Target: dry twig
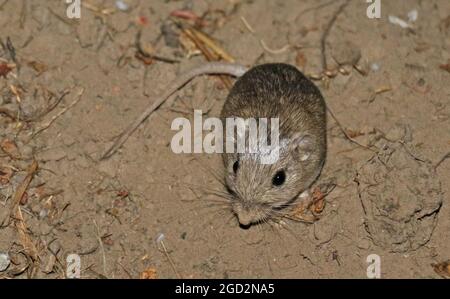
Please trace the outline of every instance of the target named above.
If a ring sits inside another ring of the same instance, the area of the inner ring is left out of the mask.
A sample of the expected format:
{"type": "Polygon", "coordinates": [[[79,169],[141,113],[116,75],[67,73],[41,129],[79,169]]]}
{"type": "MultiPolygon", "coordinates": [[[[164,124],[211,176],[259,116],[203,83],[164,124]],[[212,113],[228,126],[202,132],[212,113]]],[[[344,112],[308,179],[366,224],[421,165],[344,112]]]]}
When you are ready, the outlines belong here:
{"type": "Polygon", "coordinates": [[[78,103],[81,99],[81,97],[84,92],[84,88],[81,88],[81,89],[76,97],[76,98],[70,105],[63,109],[50,119],[47,123],[40,127],[37,131],[33,133],[31,138],[33,138],[40,133],[45,130],[48,129],[53,122],[68,111],[70,109],[78,103]]]}
{"type": "Polygon", "coordinates": [[[346,130],[344,128],[340,122],[330,108],[327,105],[327,109],[329,113],[332,117],[346,138],[351,142],[363,148],[364,148],[373,152],[375,152],[377,151],[368,146],[360,143],[350,136],[346,130]]]}
{"type": "Polygon", "coordinates": [[[38,163],[34,160],[27,171],[27,174],[23,181],[18,186],[11,202],[10,209],[10,219],[12,219],[19,235],[20,244],[22,245],[26,254],[31,257],[34,264],[39,260],[37,249],[28,233],[27,229],[21,210],[20,206],[20,202],[24,195],[36,172],[38,168],[38,163]]]}
{"type": "Polygon", "coordinates": [[[323,72],[327,72],[326,47],[326,40],[338,16],[343,12],[344,8],[348,5],[350,1],[346,0],[338,9],[334,14],[331,19],[327,25],[323,34],[320,41],[321,49],[321,54],[322,68],[323,72]]]}

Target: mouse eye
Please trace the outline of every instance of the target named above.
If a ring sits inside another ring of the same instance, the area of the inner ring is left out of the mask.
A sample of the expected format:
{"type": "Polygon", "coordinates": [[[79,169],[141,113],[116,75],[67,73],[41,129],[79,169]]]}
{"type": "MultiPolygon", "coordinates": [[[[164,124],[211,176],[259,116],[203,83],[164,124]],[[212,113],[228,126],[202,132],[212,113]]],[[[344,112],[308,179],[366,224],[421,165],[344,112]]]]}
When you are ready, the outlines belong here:
{"type": "Polygon", "coordinates": [[[234,162],[233,167],[233,172],[236,173],[239,167],[239,161],[238,160],[234,162]]]}
{"type": "Polygon", "coordinates": [[[274,176],[272,180],[272,184],[275,186],[280,186],[285,182],[286,176],[285,171],[283,170],[279,170],[274,176]]]}

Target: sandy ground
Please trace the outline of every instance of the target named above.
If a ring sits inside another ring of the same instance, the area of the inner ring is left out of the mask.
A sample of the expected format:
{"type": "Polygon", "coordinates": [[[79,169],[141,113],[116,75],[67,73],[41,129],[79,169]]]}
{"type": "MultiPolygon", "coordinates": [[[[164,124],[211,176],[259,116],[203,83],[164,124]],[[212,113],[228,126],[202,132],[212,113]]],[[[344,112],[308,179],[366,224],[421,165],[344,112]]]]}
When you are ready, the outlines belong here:
{"type": "Polygon", "coordinates": [[[231,212],[210,192],[223,189],[217,178],[224,177],[221,156],[201,154],[174,154],[170,147],[172,119],[182,116],[192,119],[195,108],[217,117],[228,91],[218,77],[199,77],[188,84],[139,128],[112,158],[99,162],[99,157],[120,133],[179,73],[204,62],[206,58],[185,40],[169,17],[174,10],[186,10],[204,18],[196,23],[238,62],[250,66],[267,62],[283,62],[295,65],[307,75],[317,79],[323,70],[321,40],[331,19],[344,1],[254,1],[236,0],[128,1],[128,11],[117,11],[114,1],[82,1],[81,20],[67,19],[64,1],[16,1],[0,0],[0,75],[0,164],[0,252],[7,253],[11,260],[7,269],[0,269],[0,277],[64,278],[66,274],[66,257],[74,252],[81,258],[81,277],[135,278],[144,277],[173,278],[179,276],[190,278],[366,278],[369,254],[378,254],[381,262],[381,276],[385,278],[439,278],[431,265],[450,260],[450,159],[437,164],[450,150],[450,2],[446,0],[408,0],[382,1],[381,20],[366,17],[367,2],[351,0],[337,17],[325,40],[327,67],[330,76],[315,81],[340,124],[328,117],[328,157],[317,186],[330,185],[336,186],[325,198],[326,206],[313,224],[287,220],[278,226],[260,225],[242,230],[231,212]],[[174,59],[176,63],[139,57],[135,45],[136,35],[140,30],[142,47],[160,57],[174,59]],[[407,13],[415,8],[419,14],[409,29],[388,22],[388,14],[408,21],[407,13]],[[31,172],[34,159],[39,167],[27,186],[27,173],[31,172]],[[369,150],[349,141],[343,134],[343,130],[356,141],[375,150],[369,150]],[[162,233],[166,253],[154,240],[162,233]]]}

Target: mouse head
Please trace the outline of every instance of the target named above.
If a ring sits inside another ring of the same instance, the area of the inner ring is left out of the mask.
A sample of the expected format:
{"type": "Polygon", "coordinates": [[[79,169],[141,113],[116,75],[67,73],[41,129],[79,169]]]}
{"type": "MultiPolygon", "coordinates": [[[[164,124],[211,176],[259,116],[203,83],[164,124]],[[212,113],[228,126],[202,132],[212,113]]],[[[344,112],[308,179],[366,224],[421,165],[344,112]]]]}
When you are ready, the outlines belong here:
{"type": "Polygon", "coordinates": [[[242,226],[248,226],[252,224],[263,222],[267,219],[280,214],[280,210],[287,206],[295,200],[299,194],[307,189],[319,175],[321,167],[321,153],[317,149],[316,141],[312,135],[305,133],[297,133],[289,138],[284,138],[279,141],[279,150],[277,159],[268,164],[262,163],[261,152],[251,153],[224,153],[223,158],[225,167],[227,188],[233,196],[232,205],[233,210],[242,226]]]}

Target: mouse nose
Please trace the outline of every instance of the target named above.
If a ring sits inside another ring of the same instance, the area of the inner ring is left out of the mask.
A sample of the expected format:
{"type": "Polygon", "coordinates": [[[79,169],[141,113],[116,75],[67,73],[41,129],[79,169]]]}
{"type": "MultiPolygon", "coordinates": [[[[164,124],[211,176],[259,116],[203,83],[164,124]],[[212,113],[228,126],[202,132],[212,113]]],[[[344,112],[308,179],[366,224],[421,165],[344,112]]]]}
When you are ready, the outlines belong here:
{"type": "Polygon", "coordinates": [[[241,225],[245,227],[250,225],[251,224],[253,220],[248,213],[244,212],[242,212],[238,214],[238,220],[240,224],[241,225]]]}

